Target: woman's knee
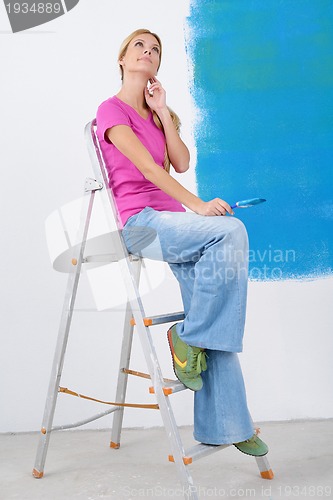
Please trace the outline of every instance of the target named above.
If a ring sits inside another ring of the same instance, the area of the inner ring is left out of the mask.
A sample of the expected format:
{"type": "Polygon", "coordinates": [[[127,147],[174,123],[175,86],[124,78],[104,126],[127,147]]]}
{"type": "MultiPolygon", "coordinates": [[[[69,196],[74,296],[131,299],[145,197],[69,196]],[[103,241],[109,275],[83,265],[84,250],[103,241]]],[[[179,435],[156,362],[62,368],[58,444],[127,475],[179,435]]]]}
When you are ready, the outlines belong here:
{"type": "Polygon", "coordinates": [[[247,231],[244,223],[239,219],[235,217],[234,217],[230,220],[232,220],[232,226],[233,230],[234,230],[247,234],[247,231]]]}
{"type": "Polygon", "coordinates": [[[244,224],[241,220],[236,218],[228,217],[228,222],[227,226],[221,227],[221,231],[220,232],[222,240],[225,236],[232,238],[235,242],[237,238],[240,242],[246,242],[248,241],[248,237],[247,230],[244,224]]]}
{"type": "Polygon", "coordinates": [[[246,228],[244,224],[240,219],[234,218],[232,220],[232,224],[230,224],[230,230],[228,234],[228,239],[234,250],[234,251],[241,252],[243,261],[247,259],[248,247],[248,236],[246,228]]]}

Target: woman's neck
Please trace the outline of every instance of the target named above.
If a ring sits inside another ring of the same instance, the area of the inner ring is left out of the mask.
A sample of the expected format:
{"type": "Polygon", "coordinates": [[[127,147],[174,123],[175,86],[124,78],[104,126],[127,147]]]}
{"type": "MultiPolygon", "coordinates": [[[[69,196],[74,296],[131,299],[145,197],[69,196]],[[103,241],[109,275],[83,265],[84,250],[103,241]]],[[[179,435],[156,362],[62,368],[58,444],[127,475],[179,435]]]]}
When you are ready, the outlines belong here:
{"type": "Polygon", "coordinates": [[[123,84],[120,90],[116,96],[120,99],[134,108],[140,112],[148,108],[144,95],[144,90],[147,84],[147,81],[140,78],[138,79],[126,79],[123,84]]]}

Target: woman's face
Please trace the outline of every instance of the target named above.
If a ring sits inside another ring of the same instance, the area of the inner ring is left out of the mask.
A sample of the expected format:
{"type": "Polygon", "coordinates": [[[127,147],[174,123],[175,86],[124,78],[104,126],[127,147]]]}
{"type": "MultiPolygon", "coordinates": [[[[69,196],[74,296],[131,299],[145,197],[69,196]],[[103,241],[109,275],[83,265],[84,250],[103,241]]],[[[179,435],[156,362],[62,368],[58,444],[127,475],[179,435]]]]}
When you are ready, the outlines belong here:
{"type": "Polygon", "coordinates": [[[146,34],[141,34],[133,38],[129,44],[126,53],[118,63],[122,65],[124,73],[129,72],[143,72],[148,79],[156,75],[160,61],[160,47],[158,41],[153,35],[144,33],[146,34]]]}

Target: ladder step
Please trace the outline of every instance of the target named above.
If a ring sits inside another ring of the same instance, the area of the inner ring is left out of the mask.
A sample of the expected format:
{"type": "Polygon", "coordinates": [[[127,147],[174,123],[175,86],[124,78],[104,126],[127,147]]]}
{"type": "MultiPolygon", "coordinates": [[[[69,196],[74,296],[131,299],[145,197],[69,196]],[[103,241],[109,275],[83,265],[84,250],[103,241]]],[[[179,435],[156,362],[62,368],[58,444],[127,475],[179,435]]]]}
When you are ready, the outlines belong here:
{"type": "MultiPolygon", "coordinates": [[[[183,457],[183,461],[185,465],[189,465],[194,461],[204,457],[231,446],[230,444],[222,445],[208,445],[201,443],[196,445],[185,451],[185,456],[183,457]]],[[[174,458],[173,455],[169,455],[169,461],[174,462],[174,458]]]]}
{"type": "MultiPolygon", "coordinates": [[[[172,313],[161,315],[152,316],[143,318],[144,325],[146,326],[150,326],[167,323],[176,321],[180,321],[184,319],[185,317],[184,312],[175,312],[177,313],[172,313]]],[[[134,318],[130,319],[130,323],[133,327],[136,324],[134,318]]]]}
{"type": "MultiPolygon", "coordinates": [[[[178,380],[174,380],[176,381],[169,381],[167,385],[163,387],[163,391],[166,396],[168,396],[177,392],[179,392],[187,389],[187,387],[182,383],[178,380]]],[[[150,387],[149,388],[149,393],[151,394],[155,394],[155,390],[153,386],[152,386],[150,387]]]]}

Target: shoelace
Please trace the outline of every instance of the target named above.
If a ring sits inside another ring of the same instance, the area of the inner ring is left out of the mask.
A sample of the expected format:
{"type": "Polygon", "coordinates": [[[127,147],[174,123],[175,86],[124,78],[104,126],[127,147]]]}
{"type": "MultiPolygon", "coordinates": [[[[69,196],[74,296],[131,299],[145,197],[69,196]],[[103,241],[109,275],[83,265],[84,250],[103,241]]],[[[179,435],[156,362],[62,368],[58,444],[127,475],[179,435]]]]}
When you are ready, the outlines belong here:
{"type": "Polygon", "coordinates": [[[189,367],[191,371],[195,371],[198,375],[203,371],[207,369],[206,357],[207,357],[206,353],[204,350],[200,350],[200,351],[196,353],[192,351],[191,362],[189,367]]]}
{"type": "Polygon", "coordinates": [[[257,434],[254,434],[252,437],[245,441],[247,443],[253,443],[257,444],[256,442],[257,434]]]}

